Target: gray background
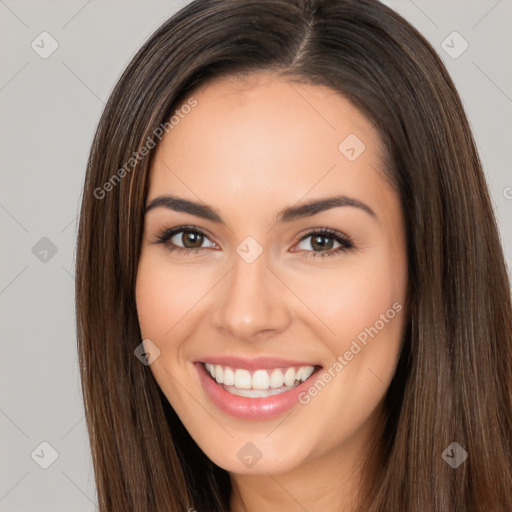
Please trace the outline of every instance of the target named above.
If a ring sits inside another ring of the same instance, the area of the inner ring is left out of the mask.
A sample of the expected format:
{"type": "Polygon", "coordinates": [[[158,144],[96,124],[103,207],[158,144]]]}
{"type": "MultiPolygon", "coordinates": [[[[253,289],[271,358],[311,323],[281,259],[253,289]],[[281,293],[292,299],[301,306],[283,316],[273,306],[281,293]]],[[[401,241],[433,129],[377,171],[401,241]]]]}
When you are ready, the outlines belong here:
{"type": "MultiPolygon", "coordinates": [[[[105,102],[122,70],[149,35],[187,1],[40,1],[0,0],[0,71],[1,145],[0,234],[2,245],[0,276],[1,344],[0,395],[0,511],[97,511],[95,490],[79,386],[74,319],[74,253],[79,203],[86,161],[93,134],[105,102]],[[44,60],[39,54],[51,50],[51,38],[39,35],[46,30],[58,44],[57,50],[44,60]]],[[[485,169],[499,220],[509,268],[512,257],[512,174],[511,170],[512,94],[511,52],[512,48],[512,0],[479,0],[439,1],[425,0],[392,0],[384,2],[402,14],[430,40],[445,62],[464,100],[485,169]],[[458,57],[465,44],[453,34],[456,30],[470,46],[458,57]]]]}

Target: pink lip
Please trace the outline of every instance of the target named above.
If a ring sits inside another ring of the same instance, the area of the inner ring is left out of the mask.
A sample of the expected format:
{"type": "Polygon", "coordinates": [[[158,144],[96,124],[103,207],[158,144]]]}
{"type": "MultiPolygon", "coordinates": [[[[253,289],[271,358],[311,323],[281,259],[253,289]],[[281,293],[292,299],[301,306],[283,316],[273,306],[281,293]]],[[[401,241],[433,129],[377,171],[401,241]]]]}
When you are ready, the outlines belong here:
{"type": "Polygon", "coordinates": [[[264,357],[262,356],[249,359],[235,356],[214,356],[194,361],[197,362],[216,364],[223,366],[228,366],[232,368],[246,369],[250,371],[252,370],[295,367],[308,366],[320,366],[319,363],[313,362],[302,362],[294,360],[289,360],[277,357],[264,357]]]}
{"type": "MultiPolygon", "coordinates": [[[[261,398],[251,398],[234,395],[224,390],[222,386],[216,383],[207,372],[202,362],[195,362],[194,364],[198,372],[203,388],[210,399],[216,406],[224,412],[236,418],[247,420],[269,420],[280,416],[298,404],[298,395],[309,387],[311,377],[294,388],[288,391],[272,396],[261,398]]],[[[285,361],[285,366],[295,366],[289,361],[279,360],[279,366],[285,361]]],[[[224,362],[228,360],[222,358],[222,362],[214,364],[226,364],[230,366],[232,365],[224,362]]],[[[299,366],[306,366],[303,362],[296,365],[299,366]]],[[[316,370],[311,376],[315,375],[319,370],[316,370]]],[[[229,357],[230,363],[234,362],[229,357]]],[[[261,359],[258,364],[261,364],[261,359]]]]}

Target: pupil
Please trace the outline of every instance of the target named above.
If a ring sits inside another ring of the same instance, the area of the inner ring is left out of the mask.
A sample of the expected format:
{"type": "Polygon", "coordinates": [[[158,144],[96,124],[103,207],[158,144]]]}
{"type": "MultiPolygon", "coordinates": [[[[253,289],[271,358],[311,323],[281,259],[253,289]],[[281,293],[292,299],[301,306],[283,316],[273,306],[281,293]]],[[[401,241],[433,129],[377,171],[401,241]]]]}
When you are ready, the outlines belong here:
{"type": "Polygon", "coordinates": [[[187,232],[183,235],[183,245],[188,248],[194,248],[201,247],[203,240],[203,235],[199,233],[187,232]],[[190,241],[191,245],[186,244],[190,241]]]}
{"type": "Polygon", "coordinates": [[[320,249],[328,249],[332,248],[333,239],[331,237],[320,235],[322,236],[317,236],[313,237],[312,242],[312,246],[315,250],[320,249]]]}

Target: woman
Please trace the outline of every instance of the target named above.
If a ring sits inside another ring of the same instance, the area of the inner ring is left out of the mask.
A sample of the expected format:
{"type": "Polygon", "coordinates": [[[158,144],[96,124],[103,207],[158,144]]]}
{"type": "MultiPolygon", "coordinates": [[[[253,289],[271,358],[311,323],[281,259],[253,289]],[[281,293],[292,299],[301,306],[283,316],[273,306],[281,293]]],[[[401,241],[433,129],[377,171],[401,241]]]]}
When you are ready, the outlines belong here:
{"type": "Polygon", "coordinates": [[[77,253],[77,330],[82,382],[100,510],[173,511],[331,510],[342,511],[512,511],[512,311],[505,264],[486,184],[462,103],[443,64],[425,39],[399,15],[374,0],[263,1],[197,0],[187,5],[154,33],[130,63],[110,96],[93,143],[84,188],[77,253]]]}

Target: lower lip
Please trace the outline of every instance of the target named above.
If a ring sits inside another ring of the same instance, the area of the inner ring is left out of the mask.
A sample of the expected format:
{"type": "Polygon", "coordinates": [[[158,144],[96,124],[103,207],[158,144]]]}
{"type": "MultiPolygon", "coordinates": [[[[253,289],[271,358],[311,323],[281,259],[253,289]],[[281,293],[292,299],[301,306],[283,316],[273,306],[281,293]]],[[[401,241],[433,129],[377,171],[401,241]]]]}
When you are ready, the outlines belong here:
{"type": "MultiPolygon", "coordinates": [[[[213,403],[224,412],[236,418],[248,420],[269,420],[280,416],[294,407],[299,404],[298,399],[298,395],[303,391],[307,390],[310,385],[311,376],[306,380],[291,390],[267,397],[256,398],[242,397],[229,393],[213,380],[207,372],[203,363],[196,362],[195,365],[205,392],[213,403]]],[[[311,375],[316,375],[318,370],[311,375]]]]}

